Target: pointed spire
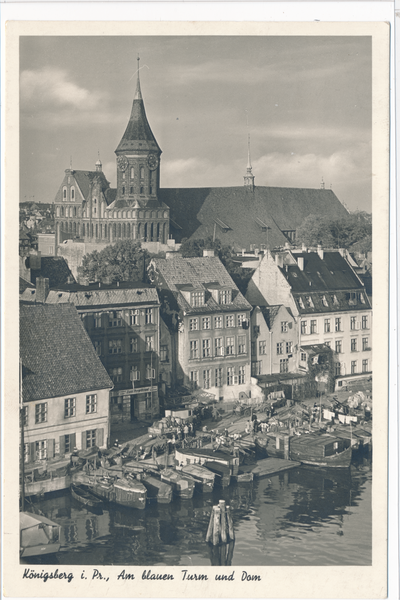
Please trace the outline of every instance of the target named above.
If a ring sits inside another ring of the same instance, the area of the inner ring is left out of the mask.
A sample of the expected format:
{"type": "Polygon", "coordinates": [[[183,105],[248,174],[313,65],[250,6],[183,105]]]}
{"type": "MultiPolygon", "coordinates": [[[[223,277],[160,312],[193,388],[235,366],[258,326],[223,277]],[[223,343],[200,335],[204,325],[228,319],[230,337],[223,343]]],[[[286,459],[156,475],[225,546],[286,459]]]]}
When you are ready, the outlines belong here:
{"type": "Polygon", "coordinates": [[[137,83],[136,90],[134,98],[134,100],[140,100],[144,99],[142,97],[140,85],[140,78],[139,74],[140,68],[140,58],[138,53],[137,62],[137,83]]]}
{"type": "Polygon", "coordinates": [[[251,173],[252,168],[251,163],[250,146],[250,134],[248,134],[248,156],[247,171],[251,173]]]}

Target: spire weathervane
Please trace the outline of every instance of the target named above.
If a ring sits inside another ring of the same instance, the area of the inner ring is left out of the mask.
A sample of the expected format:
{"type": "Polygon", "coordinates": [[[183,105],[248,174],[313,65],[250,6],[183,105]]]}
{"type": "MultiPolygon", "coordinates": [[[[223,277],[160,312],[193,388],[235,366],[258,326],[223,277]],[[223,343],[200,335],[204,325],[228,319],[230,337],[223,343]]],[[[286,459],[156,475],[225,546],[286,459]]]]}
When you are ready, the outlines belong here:
{"type": "Polygon", "coordinates": [[[140,85],[140,78],[139,74],[140,68],[140,57],[138,52],[137,61],[137,83],[136,90],[134,98],[134,100],[142,100],[142,97],[140,85]]]}
{"type": "MultiPolygon", "coordinates": [[[[250,188],[253,192],[254,186],[254,176],[252,173],[251,157],[250,146],[250,134],[248,130],[248,154],[247,169],[246,173],[244,177],[244,186],[250,188]]],[[[248,114],[246,109],[246,115],[247,129],[249,129],[248,124],[248,114]]]]}

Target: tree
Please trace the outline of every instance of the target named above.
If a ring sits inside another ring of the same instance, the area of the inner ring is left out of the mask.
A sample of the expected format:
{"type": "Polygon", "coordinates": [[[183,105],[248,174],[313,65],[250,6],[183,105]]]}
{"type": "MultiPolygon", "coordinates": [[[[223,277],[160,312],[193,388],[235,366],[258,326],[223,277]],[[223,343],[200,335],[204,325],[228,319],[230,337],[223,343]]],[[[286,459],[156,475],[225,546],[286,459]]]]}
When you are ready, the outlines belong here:
{"type": "Polygon", "coordinates": [[[188,258],[202,256],[204,249],[210,249],[214,250],[216,256],[219,258],[240,291],[245,294],[248,283],[253,273],[252,269],[243,269],[239,263],[234,261],[236,254],[231,246],[227,245],[223,245],[219,239],[214,240],[211,236],[204,239],[183,240],[180,248],[180,252],[184,258],[188,258]]]}
{"type": "Polygon", "coordinates": [[[351,213],[347,216],[339,219],[335,219],[328,217],[321,217],[317,215],[311,215],[306,218],[296,232],[296,242],[299,246],[302,242],[308,246],[314,246],[321,245],[326,248],[348,248],[354,244],[363,240],[371,236],[372,230],[372,224],[371,217],[368,213],[360,212],[351,213]]]}
{"type": "Polygon", "coordinates": [[[140,243],[136,243],[131,240],[121,240],[112,245],[107,246],[100,252],[96,250],[91,253],[84,256],[82,264],[78,269],[79,276],[86,278],[91,283],[95,282],[110,283],[121,281],[142,281],[150,259],[150,255],[147,251],[142,249],[140,243]]]}

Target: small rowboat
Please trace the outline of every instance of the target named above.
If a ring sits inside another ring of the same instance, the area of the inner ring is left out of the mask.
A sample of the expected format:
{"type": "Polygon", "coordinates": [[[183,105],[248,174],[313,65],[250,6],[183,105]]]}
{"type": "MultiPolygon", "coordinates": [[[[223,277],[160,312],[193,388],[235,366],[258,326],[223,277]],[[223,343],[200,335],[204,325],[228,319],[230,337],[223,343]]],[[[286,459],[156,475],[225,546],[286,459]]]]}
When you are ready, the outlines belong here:
{"type": "Polygon", "coordinates": [[[171,485],[174,494],[180,497],[185,499],[189,499],[193,497],[194,490],[195,486],[195,482],[191,477],[182,475],[182,474],[172,469],[166,469],[161,472],[161,480],[171,485]]]}
{"type": "Polygon", "coordinates": [[[98,509],[102,508],[103,503],[101,499],[97,497],[92,493],[88,487],[83,484],[79,485],[71,484],[70,488],[72,497],[81,503],[89,507],[98,509]]]}
{"type": "Polygon", "coordinates": [[[146,475],[141,476],[141,481],[147,490],[147,501],[155,501],[160,504],[169,504],[172,499],[172,488],[169,484],[154,477],[150,475],[146,474],[146,475]]]}
{"type": "Polygon", "coordinates": [[[182,473],[189,476],[193,478],[195,482],[195,486],[198,491],[202,493],[212,492],[214,487],[215,474],[211,472],[208,469],[197,464],[189,464],[181,466],[182,473]]]}

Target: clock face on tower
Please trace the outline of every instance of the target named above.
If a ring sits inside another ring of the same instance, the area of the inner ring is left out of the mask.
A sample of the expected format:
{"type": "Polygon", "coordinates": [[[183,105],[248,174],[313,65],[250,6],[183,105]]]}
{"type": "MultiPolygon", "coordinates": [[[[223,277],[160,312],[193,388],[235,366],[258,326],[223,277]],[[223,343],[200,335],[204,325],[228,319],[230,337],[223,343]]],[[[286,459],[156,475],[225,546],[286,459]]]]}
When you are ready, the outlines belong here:
{"type": "Polygon", "coordinates": [[[157,168],[158,164],[158,158],[154,153],[153,155],[152,153],[148,155],[147,162],[150,170],[154,170],[157,168]]]}
{"type": "Polygon", "coordinates": [[[128,161],[126,157],[124,156],[118,156],[117,161],[118,169],[121,171],[125,171],[128,165],[128,161]]]}

